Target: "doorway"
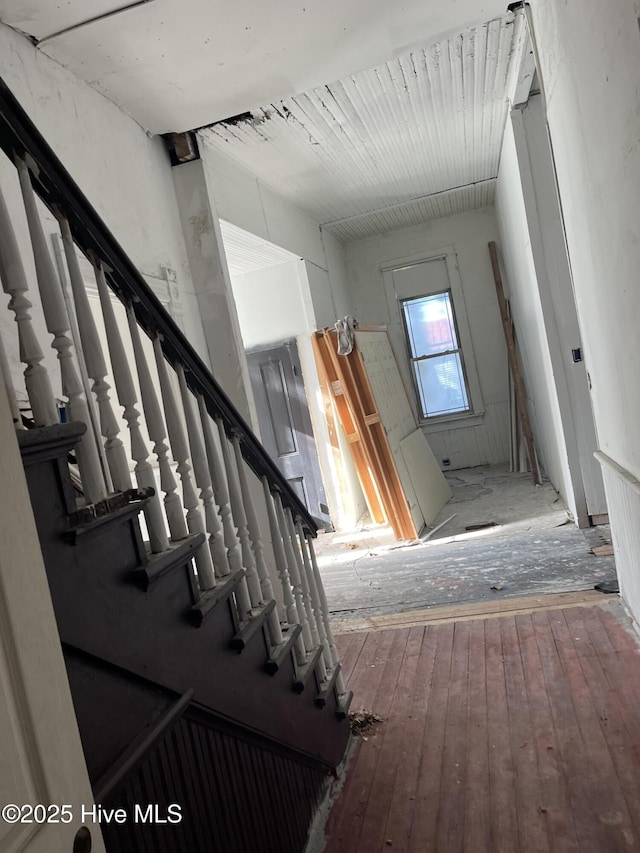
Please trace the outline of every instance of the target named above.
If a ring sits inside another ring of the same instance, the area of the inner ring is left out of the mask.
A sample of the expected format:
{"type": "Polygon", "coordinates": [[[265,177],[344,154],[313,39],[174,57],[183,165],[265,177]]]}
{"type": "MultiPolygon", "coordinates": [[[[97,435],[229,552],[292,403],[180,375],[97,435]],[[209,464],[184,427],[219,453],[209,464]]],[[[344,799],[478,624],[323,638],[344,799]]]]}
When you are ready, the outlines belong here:
{"type": "Polygon", "coordinates": [[[247,356],[251,384],[263,445],[318,525],[325,530],[331,530],[331,522],[324,489],[296,341],[292,338],[279,344],[249,351],[247,356]]]}

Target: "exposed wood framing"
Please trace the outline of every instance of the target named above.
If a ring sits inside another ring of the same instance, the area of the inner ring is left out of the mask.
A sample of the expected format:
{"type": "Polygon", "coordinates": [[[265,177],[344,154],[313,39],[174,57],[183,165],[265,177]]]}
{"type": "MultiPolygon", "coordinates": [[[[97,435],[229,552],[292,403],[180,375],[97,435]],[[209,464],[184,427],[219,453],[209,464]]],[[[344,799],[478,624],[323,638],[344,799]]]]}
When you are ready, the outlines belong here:
{"type": "Polygon", "coordinates": [[[380,417],[364,366],[356,347],[349,356],[337,355],[337,335],[334,329],[325,329],[315,333],[314,342],[315,351],[327,376],[341,423],[350,446],[357,472],[374,521],[380,523],[386,519],[391,526],[397,539],[409,539],[417,537],[417,533],[380,417]]]}

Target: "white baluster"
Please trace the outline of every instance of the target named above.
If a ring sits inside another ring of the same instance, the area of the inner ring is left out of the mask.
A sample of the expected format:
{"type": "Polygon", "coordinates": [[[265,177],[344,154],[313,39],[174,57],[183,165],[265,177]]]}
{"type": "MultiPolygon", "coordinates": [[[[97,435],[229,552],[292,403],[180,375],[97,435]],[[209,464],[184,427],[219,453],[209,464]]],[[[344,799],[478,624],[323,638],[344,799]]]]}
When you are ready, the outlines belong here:
{"type": "MultiPolygon", "coordinates": [[[[301,594],[310,636],[311,648],[317,648],[321,643],[311,599],[310,588],[305,562],[297,538],[292,511],[288,507],[284,509],[285,521],[297,571],[300,581],[301,594]]],[[[317,668],[320,679],[324,680],[327,674],[324,660],[323,656],[318,660],[317,668]]]]}
{"type": "Polygon", "coordinates": [[[304,565],[304,572],[307,579],[311,601],[315,618],[316,629],[320,643],[323,649],[323,658],[327,672],[333,668],[333,662],[324,624],[321,604],[316,582],[307,547],[307,542],[303,528],[299,518],[296,523],[296,528],[299,540],[300,548],[304,565]]]}
{"type": "Polygon", "coordinates": [[[232,571],[242,568],[242,553],[231,511],[223,461],[214,434],[213,424],[206,407],[204,396],[198,395],[197,399],[207,458],[215,502],[219,508],[224,542],[224,555],[221,550],[214,555],[214,566],[216,573],[219,577],[224,577],[232,571]]]}
{"type": "MultiPolygon", "coordinates": [[[[333,667],[339,663],[339,658],[334,640],[329,618],[329,610],[324,587],[316,559],[311,535],[307,534],[306,538],[314,576],[322,610],[322,617],[327,639],[329,646],[333,667]]],[[[343,694],[346,690],[342,674],[339,670],[336,680],[336,689],[338,694],[343,694]]]]}
{"type": "Polygon", "coordinates": [[[187,385],[183,365],[178,365],[176,370],[178,377],[189,442],[194,473],[205,515],[205,524],[215,576],[225,575],[229,573],[227,554],[224,541],[224,534],[218,508],[215,502],[207,455],[201,427],[193,407],[193,397],[187,385]],[[220,573],[220,566],[224,568],[220,573]]]}
{"type": "MultiPolygon", "coordinates": [[[[189,450],[185,433],[178,409],[177,402],[169,378],[166,361],[163,354],[159,334],[153,340],[154,351],[159,378],[169,439],[173,457],[177,464],[177,471],[181,480],[184,506],[187,511],[186,516],[188,529],[191,534],[198,533],[207,534],[193,480],[191,470],[189,450]]],[[[195,561],[200,589],[205,591],[215,586],[215,578],[210,548],[200,547],[195,556],[195,561]]]]}
{"type": "MultiPolygon", "coordinates": [[[[265,500],[267,508],[270,530],[276,565],[282,589],[285,612],[287,622],[291,625],[299,625],[299,617],[287,567],[287,561],[281,532],[278,522],[275,501],[271,493],[267,476],[262,477],[265,500]]],[[[296,662],[300,665],[306,664],[306,651],[301,633],[295,642],[294,651],[296,662]]]]}
{"type": "Polygon", "coordinates": [[[2,337],[0,335],[0,379],[5,390],[10,409],[13,422],[16,429],[24,429],[16,397],[15,390],[12,379],[9,365],[2,337]]]}
{"type": "Polygon", "coordinates": [[[247,502],[248,491],[241,449],[239,436],[235,433],[232,440],[233,450],[233,456],[230,455],[229,463],[233,468],[230,480],[232,496],[232,505],[235,517],[238,522],[238,531],[241,543],[243,556],[243,564],[247,572],[246,577],[249,594],[253,607],[261,606],[264,602],[261,589],[260,578],[257,571],[257,561],[254,548],[257,540],[261,548],[259,537],[254,537],[250,529],[249,516],[250,508],[247,502]],[[245,490],[242,489],[243,475],[245,480],[245,490]],[[238,509],[236,514],[236,504],[238,509]]]}
{"type": "MultiPolygon", "coordinates": [[[[94,261],[94,267],[111,360],[114,381],[119,403],[124,409],[123,414],[129,430],[131,445],[131,454],[135,464],[134,471],[139,489],[157,490],[152,466],[149,460],[149,453],[140,428],[140,414],[137,408],[137,393],[111,299],[111,295],[105,279],[103,267],[100,263],[94,261]]],[[[158,494],[154,494],[152,498],[146,502],[144,511],[150,542],[151,551],[156,554],[165,551],[170,547],[158,494]]]]}
{"type": "Polygon", "coordinates": [[[295,555],[280,494],[277,491],[274,495],[274,500],[278,522],[284,546],[288,571],[298,615],[298,622],[301,626],[304,645],[307,652],[313,648],[313,643],[302,594],[301,580],[295,555]]]}
{"type": "Polygon", "coordinates": [[[178,541],[188,537],[188,532],[181,502],[176,490],[177,484],[168,459],[168,448],[165,442],[167,436],[158,399],[142,344],[138,327],[133,309],[130,305],[127,309],[128,323],[132,340],[142,400],[142,405],[148,434],[153,444],[153,451],[157,458],[160,472],[160,484],[165,496],[164,503],[170,533],[172,541],[178,541]]]}
{"type": "Polygon", "coordinates": [[[38,285],[47,329],[53,336],[52,346],[57,352],[60,365],[63,394],[68,397],[69,419],[83,422],[89,428],[76,447],[76,455],[82,480],[84,494],[90,504],[105,498],[107,491],[91,426],[90,414],[76,367],[73,345],[68,333],[70,326],[62,292],[46,242],[31,183],[29,170],[24,160],[16,158],[17,166],[33,251],[38,285]]]}
{"type": "Polygon", "coordinates": [[[236,599],[241,620],[245,619],[249,616],[252,608],[258,604],[252,601],[247,582],[247,577],[252,568],[255,574],[255,563],[248,532],[245,512],[239,485],[237,469],[235,465],[235,458],[231,450],[230,444],[227,438],[222,420],[218,418],[217,423],[229,492],[231,509],[238,534],[242,555],[242,564],[247,573],[238,586],[236,593],[236,599]]]}
{"type": "Polygon", "coordinates": [[[14,232],[2,191],[0,190],[0,275],[4,291],[10,295],[9,309],[14,312],[17,325],[20,359],[26,366],[24,373],[26,390],[28,395],[36,427],[53,425],[59,422],[57,407],[46,367],[42,364],[44,356],[32,324],[30,310],[32,305],[27,296],[29,288],[14,232]]]}
{"type": "MultiPolygon", "coordinates": [[[[234,446],[242,496],[247,515],[249,532],[255,557],[257,575],[259,582],[262,602],[268,602],[274,599],[274,595],[269,572],[265,559],[263,542],[258,517],[247,477],[246,467],[242,455],[239,436],[234,436],[234,446]]],[[[273,645],[278,645],[283,639],[276,607],[270,613],[268,624],[271,641],[273,645]]]]}
{"type": "Polygon", "coordinates": [[[100,422],[100,431],[105,440],[104,445],[109,469],[115,491],[125,491],[131,488],[131,479],[124,446],[119,436],[120,429],[112,407],[109,393],[110,387],[105,378],[108,373],[104,356],[77,257],[68,220],[62,215],[59,219],[63,245],[72,289],[79,332],[88,376],[93,380],[92,390],[97,400],[100,422]]]}

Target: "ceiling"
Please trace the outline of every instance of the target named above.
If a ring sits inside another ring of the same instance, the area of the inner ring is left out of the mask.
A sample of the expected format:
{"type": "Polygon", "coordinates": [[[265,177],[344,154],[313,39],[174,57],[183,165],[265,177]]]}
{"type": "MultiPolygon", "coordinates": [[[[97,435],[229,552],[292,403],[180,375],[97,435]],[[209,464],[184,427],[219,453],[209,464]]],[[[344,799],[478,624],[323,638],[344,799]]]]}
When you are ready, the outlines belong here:
{"type": "Polygon", "coordinates": [[[516,86],[525,40],[521,20],[510,13],[428,46],[417,48],[377,66],[292,97],[266,103],[241,120],[220,123],[200,132],[208,148],[227,154],[345,242],[491,204],[508,107],[507,94],[516,86]]]}
{"type": "Polygon", "coordinates": [[[39,48],[95,87],[153,133],[192,129],[319,86],[395,57],[468,25],[487,20],[504,11],[507,0],[331,0],[136,0],[0,0],[0,21],[42,41],[39,48]],[[80,23],[105,15],[79,28],[80,23]],[[50,37],[70,27],[69,32],[50,37]]]}

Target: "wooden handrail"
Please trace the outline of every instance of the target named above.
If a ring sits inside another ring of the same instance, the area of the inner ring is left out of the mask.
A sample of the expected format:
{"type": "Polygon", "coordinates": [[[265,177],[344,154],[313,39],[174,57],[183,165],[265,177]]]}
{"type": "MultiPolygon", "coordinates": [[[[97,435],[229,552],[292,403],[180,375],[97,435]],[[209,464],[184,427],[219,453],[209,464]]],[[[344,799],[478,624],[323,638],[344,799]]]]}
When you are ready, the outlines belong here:
{"type": "Polygon", "coordinates": [[[16,157],[25,158],[31,170],[31,182],[35,192],[50,211],[64,213],[76,245],[88,258],[95,257],[104,263],[106,280],[110,288],[126,306],[132,306],[138,325],[151,337],[159,333],[164,357],[175,368],[179,365],[183,368],[187,384],[194,393],[203,395],[209,415],[222,419],[227,436],[231,439],[237,434],[240,438],[243,458],[259,478],[266,477],[271,488],[280,493],[283,502],[302,520],[306,530],[315,535],[318,528],[312,517],[236,408],[134,265],[21,106],[4,81],[0,77],[0,147],[13,163],[16,157]]]}

